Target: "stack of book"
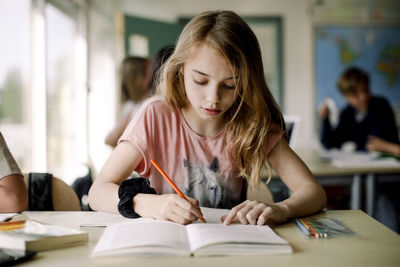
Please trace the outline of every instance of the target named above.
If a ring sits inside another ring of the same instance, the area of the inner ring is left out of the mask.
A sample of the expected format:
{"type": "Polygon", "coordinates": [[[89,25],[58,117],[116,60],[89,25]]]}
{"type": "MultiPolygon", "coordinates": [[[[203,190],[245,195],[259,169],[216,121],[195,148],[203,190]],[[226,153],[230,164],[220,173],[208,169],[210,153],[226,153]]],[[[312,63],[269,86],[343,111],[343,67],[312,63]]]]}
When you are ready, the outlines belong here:
{"type": "Polygon", "coordinates": [[[68,247],[85,244],[88,242],[88,233],[78,230],[57,225],[52,225],[30,220],[19,219],[15,220],[19,215],[5,218],[0,223],[0,248],[35,251],[42,251],[68,247]]]}

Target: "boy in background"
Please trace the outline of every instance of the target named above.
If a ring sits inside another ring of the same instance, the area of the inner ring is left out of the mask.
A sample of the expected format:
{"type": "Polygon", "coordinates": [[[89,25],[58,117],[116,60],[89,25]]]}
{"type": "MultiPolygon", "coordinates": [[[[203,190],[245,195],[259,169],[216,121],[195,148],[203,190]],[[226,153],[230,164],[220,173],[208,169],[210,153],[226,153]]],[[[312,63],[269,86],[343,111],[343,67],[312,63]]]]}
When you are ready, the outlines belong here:
{"type": "Polygon", "coordinates": [[[338,84],[338,88],[349,104],[341,111],[337,127],[333,128],[329,121],[329,109],[326,103],[322,105],[319,112],[322,119],[321,143],[327,148],[340,148],[343,143],[350,141],[356,143],[356,150],[365,151],[369,136],[374,136],[389,142],[399,144],[398,134],[393,111],[385,97],[371,96],[369,85],[369,75],[360,69],[355,67],[351,67],[344,72],[340,78],[338,84]]]}
{"type": "MultiPolygon", "coordinates": [[[[329,110],[327,104],[322,105],[320,111],[320,115],[323,121],[322,126],[321,141],[325,148],[340,148],[343,143],[350,141],[356,143],[356,150],[367,151],[376,151],[393,154],[400,153],[399,146],[398,134],[393,111],[385,97],[371,96],[369,85],[369,77],[365,72],[358,68],[353,67],[346,70],[339,79],[338,86],[340,91],[349,104],[341,111],[337,127],[333,128],[329,121],[329,110]]],[[[388,184],[378,184],[376,190],[377,198],[374,217],[382,223],[398,233],[400,232],[399,221],[400,207],[400,203],[397,196],[398,193],[399,183],[392,183],[388,184]]],[[[338,196],[337,192],[333,192],[325,187],[329,200],[331,195],[338,196]]]]}

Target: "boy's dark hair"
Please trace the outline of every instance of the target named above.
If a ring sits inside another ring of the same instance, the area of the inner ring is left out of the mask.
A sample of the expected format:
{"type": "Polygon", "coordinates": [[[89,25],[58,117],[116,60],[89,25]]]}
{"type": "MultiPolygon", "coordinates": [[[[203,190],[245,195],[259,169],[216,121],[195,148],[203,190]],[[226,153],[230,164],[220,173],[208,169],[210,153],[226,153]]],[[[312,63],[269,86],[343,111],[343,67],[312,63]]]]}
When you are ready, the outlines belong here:
{"type": "Polygon", "coordinates": [[[338,87],[342,94],[345,95],[349,95],[355,94],[357,87],[361,84],[365,84],[368,90],[369,88],[369,77],[367,73],[359,68],[355,67],[350,67],[342,74],[338,82],[338,87]]]}

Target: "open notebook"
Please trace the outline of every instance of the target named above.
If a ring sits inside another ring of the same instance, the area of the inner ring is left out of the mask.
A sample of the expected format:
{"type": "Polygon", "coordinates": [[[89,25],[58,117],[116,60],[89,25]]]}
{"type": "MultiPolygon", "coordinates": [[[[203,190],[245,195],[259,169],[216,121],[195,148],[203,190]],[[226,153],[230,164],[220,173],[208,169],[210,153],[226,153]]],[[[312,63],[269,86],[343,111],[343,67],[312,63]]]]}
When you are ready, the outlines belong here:
{"type": "Polygon", "coordinates": [[[237,255],[242,254],[271,254],[292,253],[292,249],[288,242],[279,236],[268,226],[243,225],[237,224],[226,226],[221,223],[210,223],[211,217],[206,215],[208,211],[214,212],[214,216],[219,217],[226,214],[226,210],[217,211],[216,209],[202,210],[205,218],[208,223],[194,223],[186,226],[171,222],[148,219],[134,219],[128,222],[117,223],[108,226],[93,251],[92,256],[130,255],[139,257],[162,256],[178,255],[183,256],[237,255]]]}

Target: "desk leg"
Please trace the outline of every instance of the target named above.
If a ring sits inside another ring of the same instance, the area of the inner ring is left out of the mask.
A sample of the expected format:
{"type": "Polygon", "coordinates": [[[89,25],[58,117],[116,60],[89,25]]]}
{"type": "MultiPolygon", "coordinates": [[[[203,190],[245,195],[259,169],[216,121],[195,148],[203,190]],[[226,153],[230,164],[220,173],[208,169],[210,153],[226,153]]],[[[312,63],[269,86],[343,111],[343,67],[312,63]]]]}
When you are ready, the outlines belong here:
{"type": "Polygon", "coordinates": [[[373,216],[374,211],[375,193],[375,178],[374,174],[371,173],[367,175],[366,180],[366,211],[368,215],[373,216]]]}
{"type": "Polygon", "coordinates": [[[351,189],[351,209],[356,210],[362,209],[361,208],[361,175],[359,174],[355,174],[353,178],[351,189]]]}

